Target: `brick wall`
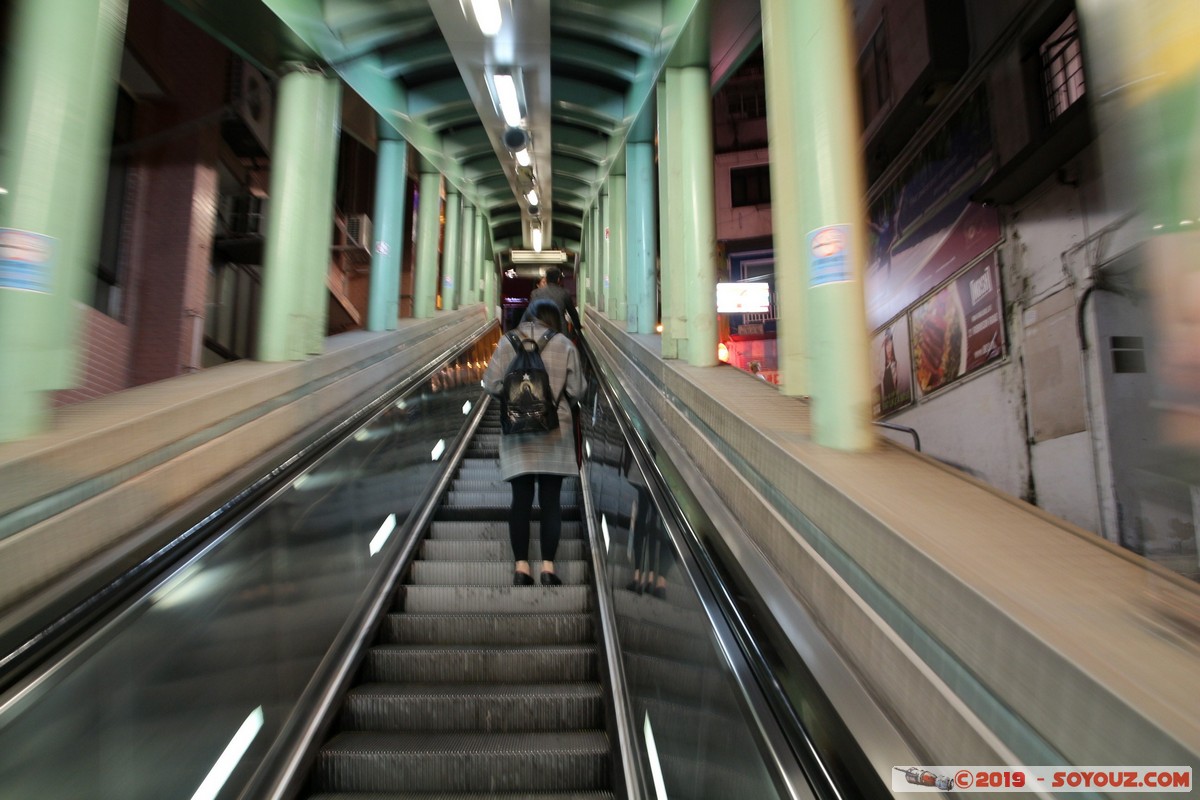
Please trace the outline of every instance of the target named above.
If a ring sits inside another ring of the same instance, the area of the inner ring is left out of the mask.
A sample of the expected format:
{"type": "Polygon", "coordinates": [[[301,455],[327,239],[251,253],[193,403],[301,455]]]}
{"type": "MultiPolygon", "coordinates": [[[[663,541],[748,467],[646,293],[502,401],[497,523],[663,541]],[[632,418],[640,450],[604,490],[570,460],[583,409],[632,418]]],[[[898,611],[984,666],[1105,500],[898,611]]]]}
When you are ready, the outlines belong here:
{"type": "Polygon", "coordinates": [[[128,371],[131,348],[129,328],[120,322],[90,307],[80,307],[79,311],[85,317],[81,321],[82,349],[79,356],[79,384],[73,389],[54,393],[53,404],[57,406],[69,405],[119,391],[128,387],[128,371]]]}

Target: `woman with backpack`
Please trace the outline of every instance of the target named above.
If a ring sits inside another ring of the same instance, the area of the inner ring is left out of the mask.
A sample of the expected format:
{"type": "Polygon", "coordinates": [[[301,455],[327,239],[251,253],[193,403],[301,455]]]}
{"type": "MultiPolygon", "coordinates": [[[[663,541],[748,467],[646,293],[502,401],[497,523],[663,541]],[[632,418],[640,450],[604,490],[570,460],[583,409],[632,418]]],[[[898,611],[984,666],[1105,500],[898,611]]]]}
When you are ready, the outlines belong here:
{"type": "Polygon", "coordinates": [[[560,494],[563,478],[578,474],[570,401],[582,398],[586,385],[578,352],[562,331],[562,318],[557,304],[550,300],[540,299],[532,302],[522,321],[511,333],[516,335],[517,345],[507,336],[501,339],[483,377],[483,387],[498,398],[512,385],[509,368],[518,357],[517,347],[537,349],[546,372],[556,411],[557,426],[549,430],[502,433],[499,448],[501,477],[512,486],[512,497],[509,530],[514,559],[514,585],[527,586],[535,584],[528,558],[532,505],[536,486],[540,506],[541,584],[545,586],[561,585],[553,563],[561,533],[560,494]]]}

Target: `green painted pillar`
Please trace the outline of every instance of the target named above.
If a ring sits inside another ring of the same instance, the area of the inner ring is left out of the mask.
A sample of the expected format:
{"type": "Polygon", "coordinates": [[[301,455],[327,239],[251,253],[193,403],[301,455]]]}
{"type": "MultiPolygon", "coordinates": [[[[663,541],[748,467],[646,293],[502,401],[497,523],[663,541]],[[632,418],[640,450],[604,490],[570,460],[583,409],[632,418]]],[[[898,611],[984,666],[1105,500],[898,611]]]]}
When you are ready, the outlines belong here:
{"type": "Polygon", "coordinates": [[[485,273],[486,236],[488,231],[487,220],[482,210],[477,210],[476,214],[474,266],[473,265],[472,295],[475,302],[483,302],[484,297],[483,284],[485,273]]]}
{"type": "Polygon", "coordinates": [[[603,277],[603,261],[601,249],[602,235],[602,224],[600,212],[599,195],[591,206],[590,215],[592,222],[590,233],[592,258],[589,272],[588,295],[588,301],[592,308],[599,312],[600,308],[603,277]]]}
{"type": "Polygon", "coordinates": [[[317,71],[301,68],[287,73],[280,82],[274,136],[269,194],[271,202],[265,246],[258,358],[264,361],[302,360],[309,354],[320,352],[324,338],[327,303],[326,278],[330,255],[340,112],[340,84],[317,71]]]}
{"type": "Polygon", "coordinates": [[[458,297],[460,305],[469,305],[475,302],[472,292],[472,282],[478,261],[475,257],[475,232],[476,212],[474,206],[469,203],[464,202],[462,217],[461,253],[462,264],[461,279],[458,291],[458,297]]]}
{"type": "Polygon", "coordinates": [[[627,180],[624,174],[610,175],[609,182],[610,223],[611,229],[608,251],[610,264],[610,317],[615,321],[624,321],[626,317],[627,227],[627,180]]]}
{"type": "Polygon", "coordinates": [[[654,333],[657,322],[657,288],[656,261],[658,241],[655,208],[655,182],[653,145],[651,141],[640,141],[627,144],[628,237],[627,242],[627,298],[626,329],[630,332],[644,334],[654,333]]]}
{"type": "Polygon", "coordinates": [[[456,310],[459,304],[458,297],[461,285],[462,264],[460,243],[461,229],[460,224],[462,200],[461,195],[447,184],[445,203],[445,228],[443,242],[443,265],[442,310],[456,310]]]}
{"type": "Polygon", "coordinates": [[[797,164],[798,154],[796,145],[802,110],[796,87],[802,57],[791,36],[796,29],[797,4],[788,0],[762,0],[764,57],[768,114],[767,118],[770,156],[771,206],[776,288],[778,299],[777,347],[782,393],[792,396],[809,395],[808,328],[808,283],[805,232],[796,222],[801,218],[802,182],[797,164]]]}
{"type": "Polygon", "coordinates": [[[860,131],[851,10],[840,0],[817,0],[788,6],[784,36],[792,43],[806,42],[795,50],[800,57],[795,74],[796,178],[803,191],[797,223],[804,233],[804,256],[807,261],[808,299],[807,305],[813,436],[815,442],[841,450],[860,451],[872,448],[870,377],[863,288],[866,248],[865,176],[860,149],[860,131]]]}
{"type": "Polygon", "coordinates": [[[439,269],[439,242],[441,231],[441,176],[437,171],[428,170],[421,172],[417,208],[417,245],[413,297],[413,317],[419,319],[432,317],[436,310],[436,299],[439,269]]]}
{"type": "Polygon", "coordinates": [[[368,330],[374,331],[395,330],[398,324],[400,276],[405,235],[407,151],[407,142],[401,138],[390,125],[381,122],[379,128],[373,232],[372,258],[369,289],[368,330]]]}
{"type": "Polygon", "coordinates": [[[680,200],[683,166],[680,159],[680,147],[678,141],[684,121],[679,69],[667,68],[658,95],[661,110],[659,120],[660,204],[660,224],[662,228],[660,245],[662,344],[663,359],[686,357],[686,283],[682,275],[683,229],[680,206],[680,200]]]}
{"type": "Polygon", "coordinates": [[[716,261],[715,203],[713,171],[714,155],[713,149],[710,77],[708,67],[685,67],[678,70],[681,99],[687,117],[671,147],[677,147],[682,168],[678,209],[683,228],[681,276],[686,287],[687,338],[686,359],[692,366],[712,366],[717,364],[716,261]]]}
{"type": "Polygon", "coordinates": [[[611,262],[609,246],[611,234],[611,206],[609,192],[609,181],[605,180],[598,197],[599,221],[599,248],[600,268],[598,294],[598,309],[607,316],[612,318],[610,297],[611,287],[611,262]]]}
{"type": "Polygon", "coordinates": [[[89,294],[99,230],[128,0],[103,0],[82,4],[74,0],[21,0],[11,4],[10,44],[0,116],[4,120],[0,143],[0,183],[9,193],[0,196],[0,243],[7,252],[20,252],[26,257],[0,273],[0,441],[11,440],[37,433],[49,422],[49,404],[41,392],[75,386],[79,316],[76,304],[89,294]]]}
{"type": "Polygon", "coordinates": [[[498,284],[492,244],[489,236],[485,238],[485,257],[482,263],[484,271],[483,278],[483,299],[486,305],[489,319],[497,319],[498,293],[498,284]]]}
{"type": "Polygon", "coordinates": [[[585,210],[582,222],[581,229],[579,251],[579,268],[576,278],[577,307],[582,317],[587,305],[587,286],[592,268],[591,263],[592,255],[590,251],[590,230],[592,222],[590,212],[585,210]]]}

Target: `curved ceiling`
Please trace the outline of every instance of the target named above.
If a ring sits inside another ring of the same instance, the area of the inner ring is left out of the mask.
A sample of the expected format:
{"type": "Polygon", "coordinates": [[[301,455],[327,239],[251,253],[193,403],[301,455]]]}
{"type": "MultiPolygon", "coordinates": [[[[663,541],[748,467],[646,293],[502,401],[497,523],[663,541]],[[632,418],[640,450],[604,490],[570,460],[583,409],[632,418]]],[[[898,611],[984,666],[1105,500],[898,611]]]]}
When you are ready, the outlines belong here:
{"type": "Polygon", "coordinates": [[[426,165],[441,172],[466,200],[486,214],[496,248],[529,247],[528,232],[535,213],[549,246],[578,249],[584,216],[612,168],[623,170],[622,147],[639,115],[653,100],[653,90],[664,65],[711,65],[717,84],[758,41],[758,0],[725,0],[715,3],[710,21],[707,0],[499,0],[504,22],[498,35],[484,36],[475,20],[471,0],[168,0],[173,6],[267,73],[278,74],[289,61],[325,63],[418,151],[426,165]],[[533,162],[520,168],[504,139],[507,127],[494,102],[491,75],[512,73],[523,93],[523,123],[533,162]],[[536,187],[539,205],[532,208],[525,195],[536,187]]]}

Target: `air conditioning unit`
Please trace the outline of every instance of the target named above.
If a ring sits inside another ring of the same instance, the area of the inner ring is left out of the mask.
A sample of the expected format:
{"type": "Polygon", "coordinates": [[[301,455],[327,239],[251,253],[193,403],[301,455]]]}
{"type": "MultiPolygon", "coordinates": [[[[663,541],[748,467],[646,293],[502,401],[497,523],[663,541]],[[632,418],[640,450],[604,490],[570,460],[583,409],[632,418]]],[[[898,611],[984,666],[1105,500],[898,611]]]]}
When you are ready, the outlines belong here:
{"type": "Polygon", "coordinates": [[[235,60],[231,66],[230,87],[230,101],[235,113],[261,147],[264,152],[270,153],[273,118],[274,97],[269,80],[259,71],[244,61],[235,60]]]}
{"type": "Polygon", "coordinates": [[[346,220],[346,229],[347,235],[351,242],[369,251],[371,247],[371,219],[365,214],[349,214],[346,220]]]}

